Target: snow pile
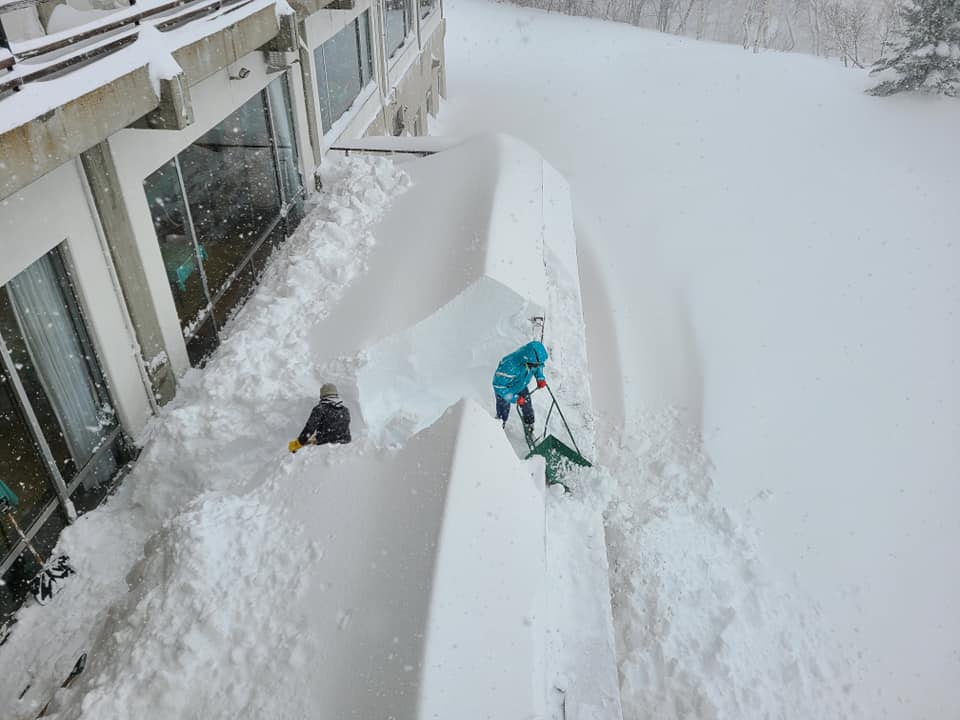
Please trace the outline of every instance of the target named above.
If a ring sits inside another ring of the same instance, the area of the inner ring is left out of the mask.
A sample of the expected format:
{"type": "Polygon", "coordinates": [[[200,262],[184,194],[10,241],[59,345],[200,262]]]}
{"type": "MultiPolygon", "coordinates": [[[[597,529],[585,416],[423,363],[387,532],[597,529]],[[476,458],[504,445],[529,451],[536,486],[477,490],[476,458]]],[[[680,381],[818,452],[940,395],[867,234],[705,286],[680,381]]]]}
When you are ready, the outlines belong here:
{"type": "MultiPolygon", "coordinates": [[[[286,442],[298,432],[326,379],[311,361],[310,344],[315,327],[343,293],[345,286],[363,271],[373,239],[368,230],[388,203],[408,185],[406,175],[389,160],[355,159],[341,163],[324,163],[327,190],[316,198],[318,203],[298,230],[276,253],[255,295],[227,326],[221,346],[203,371],[191,370],[181,380],[178,395],[147,428],[141,458],[110,501],[63,532],[61,544],[79,571],[48,607],[27,606],[19,613],[17,627],[4,647],[3,658],[18,658],[17,664],[5,663],[0,679],[1,717],[34,718],[96,632],[109,619],[113,603],[127,603],[128,574],[152,549],[156,532],[175,532],[179,512],[201,512],[191,503],[210,492],[241,496],[261,484],[286,454],[286,442]]],[[[167,590],[178,593],[173,565],[156,591],[159,598],[167,590]]],[[[158,576],[151,571],[145,579],[152,583],[158,576]]],[[[154,622],[146,617],[135,622],[154,622]]]]}
{"type": "Polygon", "coordinates": [[[82,681],[58,699],[59,704],[78,697],[81,714],[65,713],[63,717],[120,718],[176,717],[181,718],[262,716],[269,702],[260,688],[276,693],[293,673],[298,655],[282,651],[290,648],[300,629],[275,611],[275,602],[262,599],[295,597],[302,589],[302,569],[307,560],[298,528],[267,508],[254,496],[241,497],[208,493],[196,499],[151,539],[146,558],[128,580],[136,590],[115,611],[106,629],[108,640],[93,655],[82,681]]]}
{"type": "Polygon", "coordinates": [[[608,468],[614,483],[607,515],[607,537],[614,562],[611,582],[616,613],[622,696],[625,716],[681,719],[805,717],[848,718],[860,715],[856,704],[848,697],[851,668],[837,665],[839,656],[818,612],[797,590],[775,580],[760,557],[757,539],[750,527],[742,525],[713,499],[710,465],[697,434],[686,429],[675,412],[647,417],[642,427],[624,433],[604,455],[618,458],[616,466],[608,468]]]}
{"type": "MultiPolygon", "coordinates": [[[[208,719],[323,717],[544,717],[557,714],[558,686],[563,706],[609,710],[602,717],[619,718],[602,526],[595,510],[577,526],[550,520],[571,528],[547,578],[543,460],[520,461],[511,443],[522,445],[517,424],[505,432],[491,414],[490,377],[500,355],[529,339],[531,309],[544,310],[521,293],[537,286],[558,321],[550,379],[581,424],[589,424],[589,389],[582,381],[586,359],[569,200],[564,181],[527,148],[501,138],[463,147],[466,154],[496,147],[495,161],[466,181],[476,193],[497,198],[501,178],[512,191],[489,206],[478,205],[468,193],[424,182],[406,191],[409,176],[384,159],[325,164],[325,194],[300,231],[279,250],[255,295],[229,323],[224,341],[204,370],[186,373],[177,397],[152,424],[141,459],[114,498],[65,532],[62,545],[77,559],[79,575],[42,615],[27,607],[10,642],[29,662],[0,676],[8,698],[33,682],[13,716],[31,718],[81,650],[90,652],[89,668],[50,708],[60,720],[112,717],[208,719]],[[353,443],[286,452],[286,441],[299,430],[323,381],[335,380],[353,415],[353,443]],[[391,233],[412,232],[410,224],[376,222],[387,203],[423,223],[428,200],[462,208],[443,217],[453,232],[401,245],[391,233]],[[407,418],[385,412],[370,384],[389,375],[399,389],[394,400],[411,408],[407,418]],[[431,265],[440,272],[389,281],[389,272],[431,265]],[[473,398],[446,408],[432,386],[473,398]],[[492,220],[505,206],[515,209],[510,224],[492,220]],[[571,594],[565,579],[576,575],[579,588],[571,594]],[[499,236],[498,263],[487,262],[499,236]],[[441,383],[446,365],[455,382],[441,383]],[[510,272],[510,253],[521,267],[510,272]]],[[[465,157],[454,158],[427,164],[450,173],[465,157]]]]}
{"type": "Polygon", "coordinates": [[[464,400],[396,451],[373,451],[363,444],[340,448],[307,448],[288,461],[275,490],[290,519],[311,527],[319,562],[311,574],[302,634],[308,638],[307,655],[325,670],[298,689],[299,700],[287,700],[286,712],[273,712],[270,717],[322,716],[327,717],[534,717],[543,713],[543,494],[541,475],[518,460],[489,412],[464,400]]]}

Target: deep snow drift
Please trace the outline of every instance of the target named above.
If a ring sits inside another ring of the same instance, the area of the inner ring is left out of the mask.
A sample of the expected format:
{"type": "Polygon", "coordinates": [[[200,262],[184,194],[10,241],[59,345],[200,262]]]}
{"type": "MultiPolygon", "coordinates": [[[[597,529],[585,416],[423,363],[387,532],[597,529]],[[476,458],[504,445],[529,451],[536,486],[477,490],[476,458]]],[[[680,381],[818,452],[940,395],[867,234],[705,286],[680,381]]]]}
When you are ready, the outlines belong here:
{"type": "Polygon", "coordinates": [[[952,717],[960,713],[960,587],[953,556],[959,544],[958,348],[960,187],[960,105],[948,99],[905,96],[883,99],[865,96],[866,75],[817,58],[745,51],[593,20],[572,18],[476,0],[447,2],[450,95],[437,130],[457,134],[506,131],[538,148],[570,181],[575,204],[598,434],[611,440],[600,456],[619,482],[609,520],[625,708],[662,717],[952,717]],[[816,701],[830,686],[860,708],[839,713],[835,701],[816,701]],[[831,657],[847,665],[841,676],[828,671],[831,657]],[[664,420],[661,410],[678,407],[676,419],[664,420]]]}
{"type": "Polygon", "coordinates": [[[64,532],[62,545],[78,564],[78,577],[47,607],[26,606],[3,653],[0,679],[5,717],[34,718],[82,649],[91,656],[86,672],[56,695],[46,714],[66,718],[153,718],[474,717],[620,717],[603,530],[598,508],[551,493],[545,510],[542,459],[522,460],[519,424],[504,429],[492,417],[490,378],[500,354],[531,338],[530,314],[547,311],[556,328],[547,340],[551,386],[566,402],[584,448],[594,448],[584,333],[571,209],[566,184],[537,154],[513,139],[491,136],[400,168],[388,160],[325,161],[325,188],[299,231],[276,253],[259,289],[227,327],[227,337],[203,371],[189,371],[175,400],[151,423],[142,456],[114,498],[64,532]],[[297,433],[323,382],[335,379],[354,417],[352,444],[286,452],[286,440],[297,433]],[[426,233],[424,221],[446,230],[426,233]],[[437,201],[447,214],[428,212],[437,201]]]}

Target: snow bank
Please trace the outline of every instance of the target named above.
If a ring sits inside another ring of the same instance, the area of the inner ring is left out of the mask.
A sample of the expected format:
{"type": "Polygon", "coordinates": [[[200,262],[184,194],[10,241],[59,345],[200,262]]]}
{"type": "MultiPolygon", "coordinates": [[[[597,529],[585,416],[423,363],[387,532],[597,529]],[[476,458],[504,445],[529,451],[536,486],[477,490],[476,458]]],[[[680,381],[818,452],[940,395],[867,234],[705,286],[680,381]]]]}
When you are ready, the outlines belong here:
{"type": "MultiPolygon", "coordinates": [[[[569,179],[574,193],[599,435],[618,439],[600,458],[619,474],[618,454],[641,440],[629,427],[652,409],[674,406],[684,409],[675,431],[685,438],[684,422],[701,429],[715,482],[708,501],[758,528],[758,575],[744,580],[733,544],[710,556],[696,541],[723,543],[706,510],[693,512],[682,497],[656,530],[665,563],[659,571],[665,594],[685,583],[687,590],[668,616],[677,659],[702,630],[701,648],[718,639],[727,644],[719,663],[687,663],[690,682],[716,695],[715,708],[734,708],[714,673],[764,677],[768,655],[754,651],[749,631],[769,634],[771,626],[747,623],[754,593],[771,609],[784,592],[797,603],[779,622],[831,628],[824,644],[783,649],[803,669],[838,656],[862,716],[872,718],[957,717],[960,709],[957,639],[960,635],[960,575],[947,571],[960,538],[955,509],[960,501],[957,419],[959,346],[957,340],[960,198],[960,105],[951,99],[866,97],[867,75],[821,58],[744,51],[619,25],[471,0],[447,2],[449,91],[439,125],[452,135],[505,131],[533,145],[569,179]],[[667,546],[670,531],[678,548],[700,549],[711,572],[684,570],[667,546]],[[686,602],[698,588],[717,601],[716,612],[686,602]],[[737,611],[730,630],[716,633],[718,613],[726,605],[737,611]],[[711,590],[724,577],[740,586],[726,594],[711,590]]],[[[611,566],[644,557],[647,536],[628,532],[611,566]]],[[[629,623],[646,608],[643,596],[624,591],[616,608],[617,623],[629,623]]],[[[786,717],[834,717],[812,705],[781,707],[786,717]]],[[[623,467],[620,494],[647,481],[635,468],[623,467]]],[[[785,702],[794,697],[764,681],[757,688],[785,702]]],[[[648,659],[631,655],[632,668],[656,661],[657,644],[648,659]]],[[[642,682],[635,680],[629,693],[638,707],[642,682]]],[[[689,463],[682,455],[663,462],[689,463]]]]}
{"type": "MultiPolygon", "coordinates": [[[[110,624],[111,613],[128,602],[128,573],[158,544],[151,539],[182,512],[194,512],[196,499],[211,493],[243,495],[260,485],[286,455],[286,442],[299,431],[327,377],[310,361],[310,341],[317,328],[352,280],[362,273],[373,241],[368,228],[408,182],[405,173],[387,160],[359,158],[340,164],[328,161],[323,167],[327,191],[312,200],[316,203],[296,234],[277,251],[255,294],[227,326],[223,343],[203,371],[192,370],[182,377],[176,399],[153,421],[141,439],[145,449],[117,493],[63,532],[60,545],[71,557],[79,572],[47,607],[25,606],[0,658],[0,718],[34,718],[84,649],[106,669],[112,653],[93,646],[93,638],[103,631],[104,641],[119,628],[110,624]]],[[[173,575],[179,566],[172,563],[166,570],[173,575]]],[[[156,574],[144,574],[149,586],[156,574]]],[[[151,646],[167,658],[162,646],[151,646]]],[[[70,717],[81,711],[73,704],[70,717]]]]}
{"type": "MultiPolygon", "coordinates": [[[[620,720],[603,530],[599,509],[553,497],[545,511],[542,460],[519,461],[519,424],[504,429],[492,418],[491,375],[500,355],[531,339],[530,314],[548,312],[548,376],[588,452],[594,448],[581,300],[569,192],[563,179],[526,146],[505,138],[481,139],[428,160],[406,164],[409,176],[389,161],[364,159],[324,164],[324,193],[294,238],[278,250],[256,293],[229,323],[224,341],[204,370],[186,373],[177,397],[148,428],[143,455],[115,497],[64,533],[62,545],[76,561],[80,573],[44,612],[26,607],[3,657],[24,657],[24,665],[0,672],[2,698],[32,687],[6,716],[32,718],[82,649],[89,651],[90,667],[52,706],[60,720],[132,716],[141,720],[324,717],[571,717],[620,720]],[[353,444],[286,452],[286,441],[298,432],[323,382],[334,380],[353,413],[353,444]],[[376,222],[392,200],[391,221],[376,222]],[[434,220],[429,213],[437,202],[447,209],[434,220]]],[[[544,392],[535,397],[541,425],[546,412],[544,392]]]]}
{"type": "Polygon", "coordinates": [[[57,697],[63,718],[135,717],[142,720],[176,717],[184,720],[247,717],[282,720],[295,717],[535,717],[543,714],[544,569],[542,467],[525,466],[516,457],[495,420],[474,404],[460,403],[397,452],[378,452],[366,445],[311,447],[275,463],[258,488],[239,497],[210,492],[196,499],[156,535],[132,582],[137,589],[113,612],[109,635],[80,684],[57,697]]]}
{"type": "Polygon", "coordinates": [[[109,718],[192,718],[267,717],[273,702],[263,693],[263,687],[272,695],[282,688],[290,692],[290,678],[296,675],[298,655],[283,651],[291,647],[300,630],[274,598],[302,598],[307,551],[298,528],[263,503],[259,492],[239,497],[208,492],[192,502],[151,538],[145,559],[127,579],[136,590],[114,609],[105,641],[92,655],[82,683],[59,696],[50,713],[66,704],[62,717],[109,718]]]}
{"type": "Polygon", "coordinates": [[[613,562],[611,581],[616,609],[622,700],[626,717],[650,716],[666,720],[730,718],[853,718],[863,711],[849,694],[855,674],[835,649],[835,640],[818,607],[788,586],[777,581],[763,561],[756,532],[729,513],[714,498],[710,464],[697,433],[690,430],[677,411],[651,415],[609,442],[605,457],[618,459],[599,473],[598,487],[608,496],[607,537],[613,562]]]}
{"type": "Polygon", "coordinates": [[[510,137],[481,137],[406,166],[413,185],[373,230],[379,246],[366,276],[354,286],[330,322],[331,332],[345,339],[346,347],[364,348],[362,365],[357,372],[359,399],[369,431],[384,442],[398,442],[432,422],[448,406],[466,395],[486,405],[492,402],[490,381],[497,359],[530,339],[530,316],[543,315],[547,302],[543,248],[553,242],[569,250],[571,243],[562,224],[564,208],[569,218],[570,200],[562,181],[545,188],[544,174],[556,174],[534,150],[510,137]]]}

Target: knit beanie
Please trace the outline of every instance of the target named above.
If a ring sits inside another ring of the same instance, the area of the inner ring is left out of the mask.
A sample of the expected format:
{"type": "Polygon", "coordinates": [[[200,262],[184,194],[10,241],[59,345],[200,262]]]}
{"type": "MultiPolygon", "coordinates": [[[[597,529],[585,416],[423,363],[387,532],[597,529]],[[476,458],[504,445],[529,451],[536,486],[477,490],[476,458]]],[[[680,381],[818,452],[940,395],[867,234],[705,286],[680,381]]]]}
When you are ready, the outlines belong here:
{"type": "Polygon", "coordinates": [[[321,386],[320,395],[321,399],[328,397],[334,396],[338,396],[338,390],[335,384],[331,383],[326,383],[321,386]]]}

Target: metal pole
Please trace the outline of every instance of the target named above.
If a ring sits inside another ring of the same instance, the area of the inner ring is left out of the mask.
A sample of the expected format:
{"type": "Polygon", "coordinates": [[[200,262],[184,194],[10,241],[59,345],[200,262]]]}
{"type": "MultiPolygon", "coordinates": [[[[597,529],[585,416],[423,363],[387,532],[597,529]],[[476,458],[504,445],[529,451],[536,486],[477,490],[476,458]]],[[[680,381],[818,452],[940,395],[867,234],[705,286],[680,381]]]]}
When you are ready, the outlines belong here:
{"type": "MultiPolygon", "coordinates": [[[[213,304],[204,267],[202,261],[199,245],[190,208],[182,171],[178,155],[174,155],[174,160],[178,181],[181,191],[190,236],[193,243],[196,262],[205,296],[207,300],[207,307],[208,313],[219,340],[219,329],[213,309],[213,304]]],[[[199,329],[202,322],[197,325],[199,329]]]]}
{"type": "Polygon", "coordinates": [[[551,388],[548,385],[546,386],[561,419],[574,447],[578,454],[582,456],[582,454],[577,445],[573,435],[559,405],[556,400],[551,388]]]}

